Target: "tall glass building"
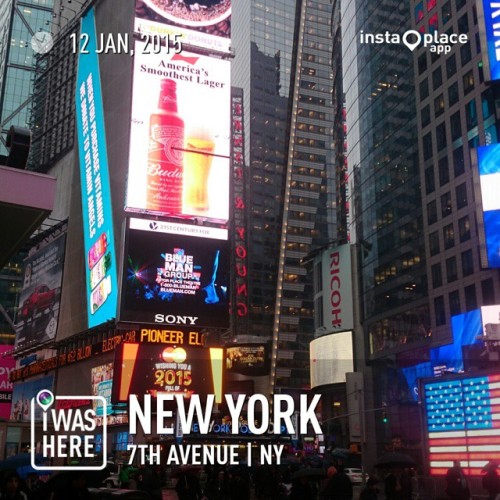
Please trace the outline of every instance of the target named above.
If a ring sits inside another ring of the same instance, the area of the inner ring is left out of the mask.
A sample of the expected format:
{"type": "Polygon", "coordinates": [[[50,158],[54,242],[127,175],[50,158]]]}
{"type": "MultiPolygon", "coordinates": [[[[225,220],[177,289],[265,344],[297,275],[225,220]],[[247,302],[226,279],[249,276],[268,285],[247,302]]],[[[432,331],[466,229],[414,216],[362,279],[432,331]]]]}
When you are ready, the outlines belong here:
{"type": "Polygon", "coordinates": [[[309,253],[335,237],[334,179],[332,133],[333,120],[331,55],[332,51],[331,1],[305,0],[292,6],[290,1],[253,2],[235,1],[232,20],[235,57],[232,67],[234,85],[243,88],[246,112],[247,164],[249,182],[247,197],[249,201],[249,273],[250,331],[246,333],[272,340],[271,392],[283,390],[289,392],[305,390],[309,387],[309,343],[314,334],[312,281],[301,261],[309,253]]]}

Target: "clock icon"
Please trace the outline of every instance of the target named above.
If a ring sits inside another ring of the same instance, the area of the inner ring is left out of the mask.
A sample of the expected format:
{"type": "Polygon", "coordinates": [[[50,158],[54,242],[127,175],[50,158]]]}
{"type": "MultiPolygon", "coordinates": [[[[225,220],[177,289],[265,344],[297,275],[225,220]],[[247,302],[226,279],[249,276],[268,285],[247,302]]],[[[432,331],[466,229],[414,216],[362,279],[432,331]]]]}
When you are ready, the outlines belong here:
{"type": "Polygon", "coordinates": [[[44,31],[39,31],[32,36],[31,42],[31,46],[34,52],[37,53],[44,54],[48,52],[53,46],[53,38],[50,32],[44,31]]]}

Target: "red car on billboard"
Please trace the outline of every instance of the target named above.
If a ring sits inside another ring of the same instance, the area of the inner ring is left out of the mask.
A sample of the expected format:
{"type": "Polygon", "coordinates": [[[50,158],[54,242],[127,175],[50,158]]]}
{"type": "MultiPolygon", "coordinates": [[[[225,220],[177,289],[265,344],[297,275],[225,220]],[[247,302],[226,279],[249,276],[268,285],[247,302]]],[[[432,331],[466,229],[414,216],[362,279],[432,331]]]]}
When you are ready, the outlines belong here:
{"type": "Polygon", "coordinates": [[[24,319],[33,318],[40,312],[42,312],[47,309],[52,309],[59,300],[60,298],[60,288],[51,289],[46,285],[38,285],[23,303],[19,311],[20,318],[24,319]]]}

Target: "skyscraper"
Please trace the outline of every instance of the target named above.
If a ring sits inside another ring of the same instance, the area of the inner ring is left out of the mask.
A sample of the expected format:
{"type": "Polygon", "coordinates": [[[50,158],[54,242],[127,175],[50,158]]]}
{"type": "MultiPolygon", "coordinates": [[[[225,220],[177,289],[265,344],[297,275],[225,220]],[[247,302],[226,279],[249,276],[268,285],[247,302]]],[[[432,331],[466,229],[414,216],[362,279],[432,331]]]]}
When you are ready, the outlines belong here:
{"type": "Polygon", "coordinates": [[[308,345],[314,334],[312,281],[300,259],[335,237],[333,192],[334,181],[332,135],[332,73],[331,64],[332,42],[330,1],[298,1],[294,12],[289,2],[235,2],[233,13],[233,45],[236,57],[233,63],[234,84],[244,89],[246,112],[247,164],[249,174],[249,292],[251,308],[251,334],[272,339],[271,391],[282,390],[290,391],[307,389],[309,384],[308,345]]]}

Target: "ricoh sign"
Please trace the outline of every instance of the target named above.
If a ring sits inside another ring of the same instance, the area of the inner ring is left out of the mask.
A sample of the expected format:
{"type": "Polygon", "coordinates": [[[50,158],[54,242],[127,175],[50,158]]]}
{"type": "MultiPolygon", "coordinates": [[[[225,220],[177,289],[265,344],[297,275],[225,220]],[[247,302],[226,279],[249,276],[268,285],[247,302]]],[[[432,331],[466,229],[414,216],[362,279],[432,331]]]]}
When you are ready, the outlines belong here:
{"type": "Polygon", "coordinates": [[[328,331],[350,330],[354,328],[351,267],[351,255],[350,245],[343,245],[338,247],[325,250],[321,256],[322,280],[323,319],[322,326],[328,331]]]}
{"type": "Polygon", "coordinates": [[[481,46],[488,55],[483,60],[484,77],[486,81],[492,81],[500,79],[500,1],[484,0],[477,0],[478,22],[480,36],[481,46]]]}

